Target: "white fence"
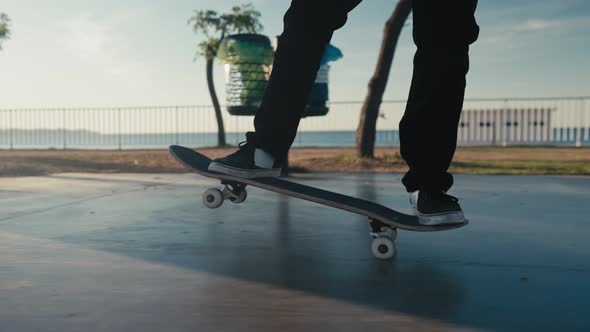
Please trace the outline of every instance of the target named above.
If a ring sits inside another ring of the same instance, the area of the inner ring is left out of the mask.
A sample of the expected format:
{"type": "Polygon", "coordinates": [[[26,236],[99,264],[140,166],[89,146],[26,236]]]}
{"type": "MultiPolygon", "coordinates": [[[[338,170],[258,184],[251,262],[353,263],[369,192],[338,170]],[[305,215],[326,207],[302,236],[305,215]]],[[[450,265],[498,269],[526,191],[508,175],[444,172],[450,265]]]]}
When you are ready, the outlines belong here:
{"type": "Polygon", "coordinates": [[[458,135],[458,144],[467,145],[566,145],[575,146],[590,145],[590,97],[578,97],[576,98],[530,98],[485,100],[467,100],[464,105],[458,135]]]}
{"type": "Polygon", "coordinates": [[[552,144],[557,140],[562,141],[563,137],[557,135],[553,133],[551,123],[551,115],[554,110],[547,108],[533,109],[502,109],[480,110],[464,110],[460,122],[458,136],[458,143],[462,145],[500,145],[504,146],[517,144],[521,145],[526,144],[537,144],[541,145],[552,144]]]}
{"type": "MultiPolygon", "coordinates": [[[[164,148],[171,144],[179,144],[196,147],[215,146],[217,142],[215,117],[211,106],[168,106],[164,107],[92,108],[8,109],[0,110],[0,149],[143,149],[164,148]]],[[[566,145],[577,146],[590,145],[590,97],[563,98],[466,99],[458,134],[459,145],[566,145]]],[[[362,101],[349,102],[331,102],[328,116],[304,118],[301,123],[294,146],[354,146],[355,132],[362,101]]],[[[405,109],[405,101],[383,101],[377,126],[376,146],[399,146],[398,125],[405,109]]],[[[253,117],[230,116],[225,110],[223,114],[228,143],[235,144],[244,139],[244,131],[253,130],[253,117]]]]}

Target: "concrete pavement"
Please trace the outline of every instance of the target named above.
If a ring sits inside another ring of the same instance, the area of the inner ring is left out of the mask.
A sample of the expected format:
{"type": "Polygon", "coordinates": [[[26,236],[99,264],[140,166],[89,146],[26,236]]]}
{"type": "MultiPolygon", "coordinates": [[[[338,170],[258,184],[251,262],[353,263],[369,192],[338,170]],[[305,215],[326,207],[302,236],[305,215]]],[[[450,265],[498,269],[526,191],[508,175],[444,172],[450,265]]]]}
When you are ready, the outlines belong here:
{"type": "MultiPolygon", "coordinates": [[[[391,262],[376,261],[369,251],[368,225],[361,216],[252,188],[244,205],[227,203],[217,211],[203,208],[200,193],[216,182],[190,174],[60,174],[51,176],[0,179],[0,331],[183,331],[358,331],[365,328],[377,331],[405,330],[584,331],[590,328],[588,309],[590,294],[590,177],[487,176],[459,175],[452,193],[459,196],[471,223],[462,229],[433,233],[398,232],[397,255],[391,262]]],[[[399,183],[400,175],[382,174],[325,174],[296,176],[296,181],[380,202],[407,212],[407,197],[399,183]]]]}

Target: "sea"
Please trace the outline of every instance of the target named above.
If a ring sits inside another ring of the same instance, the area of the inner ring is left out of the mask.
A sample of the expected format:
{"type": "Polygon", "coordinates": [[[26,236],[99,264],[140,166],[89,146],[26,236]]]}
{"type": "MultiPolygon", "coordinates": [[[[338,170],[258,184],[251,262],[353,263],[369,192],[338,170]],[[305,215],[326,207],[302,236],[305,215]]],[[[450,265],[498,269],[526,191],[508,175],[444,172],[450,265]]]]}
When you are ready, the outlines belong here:
{"type": "MultiPolygon", "coordinates": [[[[127,150],[150,149],[162,149],[174,144],[198,148],[203,147],[213,147],[217,145],[217,133],[148,133],[126,134],[105,134],[82,130],[16,130],[0,130],[0,149],[87,149],[91,150],[98,149],[123,149],[127,150]]],[[[300,131],[296,137],[292,147],[355,147],[356,131],[300,131]]],[[[399,134],[397,130],[381,130],[376,132],[376,140],[375,145],[379,147],[392,147],[399,146],[399,134]]],[[[244,133],[232,132],[226,132],[226,142],[230,145],[236,145],[245,139],[244,133]]]]}

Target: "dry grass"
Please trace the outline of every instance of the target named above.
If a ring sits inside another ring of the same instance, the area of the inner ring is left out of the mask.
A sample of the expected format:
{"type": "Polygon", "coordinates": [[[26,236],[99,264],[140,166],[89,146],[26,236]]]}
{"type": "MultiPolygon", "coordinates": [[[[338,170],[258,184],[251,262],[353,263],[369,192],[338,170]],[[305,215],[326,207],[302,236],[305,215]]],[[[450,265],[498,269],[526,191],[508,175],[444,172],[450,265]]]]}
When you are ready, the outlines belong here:
{"type": "MultiPolygon", "coordinates": [[[[130,173],[187,172],[169,154],[167,150],[114,151],[71,151],[43,150],[41,151],[0,151],[0,176],[25,176],[69,172],[130,173]]],[[[471,148],[460,148],[455,155],[452,171],[458,173],[485,174],[553,174],[590,175],[590,148],[520,147],[499,148],[495,147],[475,147],[471,148]]],[[[295,171],[308,172],[405,172],[406,165],[399,155],[399,149],[393,148],[377,149],[375,159],[356,158],[353,148],[297,148],[291,150],[290,157],[291,166],[295,171]]],[[[212,158],[225,155],[235,150],[230,148],[219,149],[209,148],[198,150],[212,158]]]]}

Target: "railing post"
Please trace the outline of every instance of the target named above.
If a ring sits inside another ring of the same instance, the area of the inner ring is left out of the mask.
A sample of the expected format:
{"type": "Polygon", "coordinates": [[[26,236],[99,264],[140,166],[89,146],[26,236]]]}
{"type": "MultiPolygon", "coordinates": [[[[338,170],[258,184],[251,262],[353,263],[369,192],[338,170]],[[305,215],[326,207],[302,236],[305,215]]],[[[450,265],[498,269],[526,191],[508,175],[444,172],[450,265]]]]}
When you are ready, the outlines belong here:
{"type": "Polygon", "coordinates": [[[552,118],[552,112],[555,110],[552,108],[548,108],[547,111],[547,126],[546,124],[548,143],[551,145],[555,145],[555,130],[553,129],[552,118]]]}
{"type": "Polygon", "coordinates": [[[67,148],[66,135],[66,109],[63,109],[62,112],[62,136],[63,146],[63,150],[66,150],[67,148]]]}
{"type": "MultiPolygon", "coordinates": [[[[587,121],[585,117],[583,124],[585,126],[586,132],[586,141],[589,145],[590,143],[590,123],[587,123],[587,121]]],[[[583,112],[587,112],[588,110],[586,109],[587,105],[587,98],[582,98],[582,110],[583,114],[586,114],[583,112]]]]}
{"type": "Polygon", "coordinates": [[[9,142],[10,150],[14,150],[14,139],[13,134],[14,136],[13,118],[13,114],[14,110],[9,110],[9,142]]]}
{"type": "Polygon", "coordinates": [[[576,141],[575,146],[577,147],[581,147],[582,145],[582,140],[583,140],[582,136],[584,132],[582,131],[582,127],[584,124],[585,117],[584,110],[584,99],[580,97],[580,104],[579,102],[580,108],[580,118],[578,124],[579,124],[579,128],[577,130],[576,141]]]}
{"type": "Polygon", "coordinates": [[[495,109],[493,114],[494,118],[492,122],[492,145],[495,146],[497,145],[496,138],[496,128],[495,109]]]}
{"type": "Polygon", "coordinates": [[[179,145],[179,108],[177,105],[175,108],[175,144],[178,145],[179,145]]]}
{"type": "Polygon", "coordinates": [[[122,149],[122,129],[121,108],[119,108],[117,109],[118,121],[117,119],[118,125],[118,150],[121,151],[122,149]]]}

